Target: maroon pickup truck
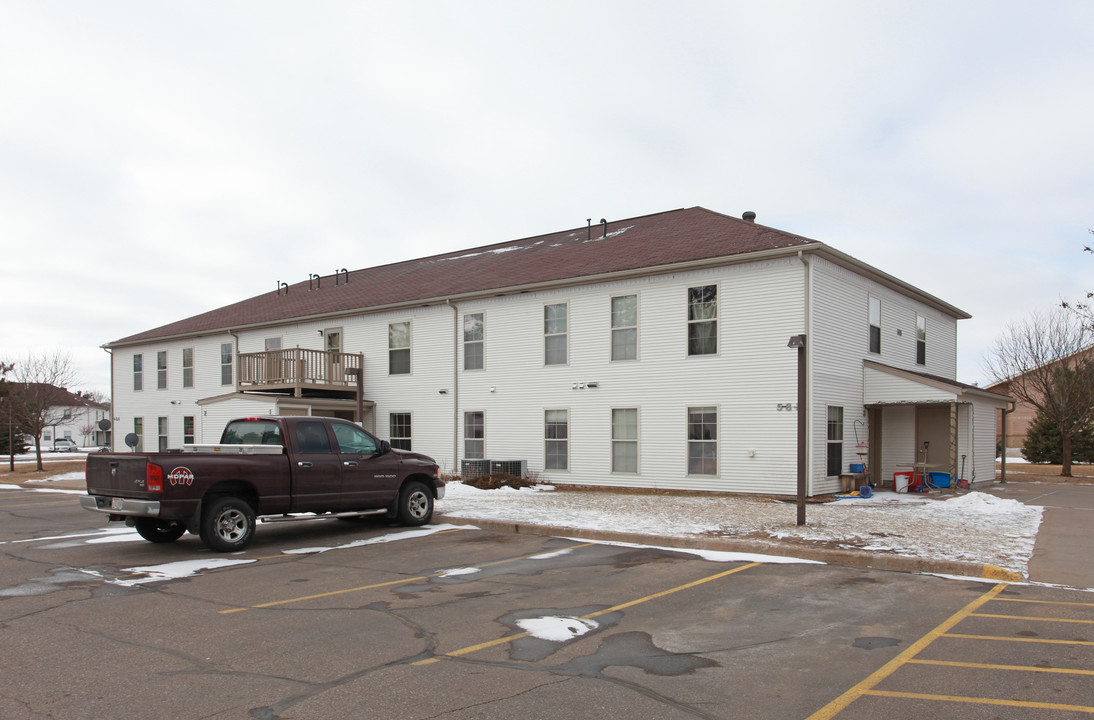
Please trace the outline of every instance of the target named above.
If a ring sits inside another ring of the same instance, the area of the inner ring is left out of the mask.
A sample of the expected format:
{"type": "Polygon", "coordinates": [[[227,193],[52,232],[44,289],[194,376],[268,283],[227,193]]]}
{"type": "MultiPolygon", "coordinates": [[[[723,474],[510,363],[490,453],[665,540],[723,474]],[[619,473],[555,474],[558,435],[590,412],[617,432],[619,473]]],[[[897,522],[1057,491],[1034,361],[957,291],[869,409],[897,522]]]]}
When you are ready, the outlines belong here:
{"type": "Polygon", "coordinates": [[[135,527],[142,537],[155,543],[175,542],[186,530],[198,535],[209,549],[223,552],[241,550],[251,540],[258,520],[268,522],[319,517],[347,518],[382,513],[407,525],[423,525],[431,520],[434,501],[444,497],[445,485],[436,462],[425,455],[397,450],[350,422],[332,418],[271,416],[237,419],[228,423],[218,445],[186,445],[182,451],[152,454],[89,454],[86,467],[87,496],[81,498],[82,507],[135,527]]]}

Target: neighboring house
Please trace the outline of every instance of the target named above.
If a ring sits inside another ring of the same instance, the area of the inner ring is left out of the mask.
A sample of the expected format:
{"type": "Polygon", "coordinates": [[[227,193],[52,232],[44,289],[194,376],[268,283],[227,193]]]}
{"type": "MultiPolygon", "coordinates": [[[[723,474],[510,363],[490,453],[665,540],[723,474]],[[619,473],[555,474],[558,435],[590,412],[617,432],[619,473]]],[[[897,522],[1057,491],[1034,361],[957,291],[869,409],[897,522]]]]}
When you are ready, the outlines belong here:
{"type": "MultiPolygon", "coordinates": [[[[996,428],[996,439],[999,444],[1003,443],[1005,421],[1005,446],[1011,456],[1021,456],[1029,430],[1038,413],[1037,407],[1021,399],[1015,399],[1012,412],[998,418],[996,428]]],[[[1012,377],[1005,380],[986,386],[986,390],[1004,395],[1013,396],[1012,387],[1016,381],[1016,377],[1012,377]]],[[[1094,345],[1085,349],[1067,356],[1064,361],[1080,357],[1089,357],[1094,351],[1094,345]]],[[[1040,367],[1052,367],[1052,363],[1040,367]]]]}
{"type": "MultiPolygon", "coordinates": [[[[67,439],[82,447],[101,446],[108,444],[109,432],[101,429],[99,425],[102,420],[110,418],[110,407],[61,388],[50,385],[36,383],[26,387],[33,388],[34,392],[46,394],[50,408],[45,417],[50,423],[41,431],[40,446],[42,450],[51,450],[59,439],[67,439]]],[[[26,438],[26,444],[33,446],[35,441],[31,435],[26,438]]]]}
{"type": "Polygon", "coordinates": [[[473,472],[491,467],[530,471],[553,483],[794,495],[796,484],[797,350],[787,347],[790,336],[806,334],[808,494],[835,492],[852,464],[867,460],[875,483],[892,483],[893,473],[918,460],[957,473],[968,479],[993,480],[995,416],[1009,399],[955,381],[957,322],[969,314],[823,243],[740,219],[696,207],[586,227],[372,268],[320,277],[111,342],[116,446],[131,430],[148,451],[217,441],[228,418],[262,414],[314,414],[357,419],[396,447],[428,453],[450,472],[473,472]]]}

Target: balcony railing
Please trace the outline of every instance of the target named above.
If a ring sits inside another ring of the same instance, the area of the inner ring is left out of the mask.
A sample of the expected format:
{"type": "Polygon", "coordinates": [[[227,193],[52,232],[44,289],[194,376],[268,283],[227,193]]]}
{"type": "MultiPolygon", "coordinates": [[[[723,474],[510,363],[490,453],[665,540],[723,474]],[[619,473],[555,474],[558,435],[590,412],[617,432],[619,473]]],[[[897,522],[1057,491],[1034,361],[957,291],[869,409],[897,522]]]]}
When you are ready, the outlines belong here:
{"type": "Polygon", "coordinates": [[[363,355],[338,352],[293,348],[289,349],[239,354],[239,389],[262,390],[277,390],[292,389],[298,397],[303,389],[353,390],[357,388],[357,375],[346,370],[363,368],[363,355]]]}

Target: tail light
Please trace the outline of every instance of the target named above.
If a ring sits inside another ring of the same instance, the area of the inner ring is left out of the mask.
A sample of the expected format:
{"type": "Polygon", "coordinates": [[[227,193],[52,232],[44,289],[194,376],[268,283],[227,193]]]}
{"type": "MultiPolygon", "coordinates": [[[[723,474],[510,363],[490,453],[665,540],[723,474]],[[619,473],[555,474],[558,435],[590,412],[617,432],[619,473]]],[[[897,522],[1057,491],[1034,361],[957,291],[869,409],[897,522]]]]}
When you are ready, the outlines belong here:
{"type": "Polygon", "coordinates": [[[163,492],[163,468],[152,463],[146,463],[146,487],[149,492],[163,492]]]}

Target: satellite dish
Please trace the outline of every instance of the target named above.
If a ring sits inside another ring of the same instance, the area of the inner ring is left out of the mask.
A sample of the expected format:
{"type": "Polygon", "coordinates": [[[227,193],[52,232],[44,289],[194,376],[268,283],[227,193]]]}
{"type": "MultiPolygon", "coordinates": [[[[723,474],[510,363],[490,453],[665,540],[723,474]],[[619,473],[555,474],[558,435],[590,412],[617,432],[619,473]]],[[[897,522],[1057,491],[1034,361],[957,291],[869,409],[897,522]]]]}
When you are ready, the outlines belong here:
{"type": "Polygon", "coordinates": [[[111,426],[111,420],[104,418],[98,421],[98,428],[104,431],[109,430],[111,426]]]}
{"type": "Polygon", "coordinates": [[[140,437],[135,433],[130,433],[125,436],[124,441],[126,445],[132,449],[135,449],[139,443],[140,437]]]}

